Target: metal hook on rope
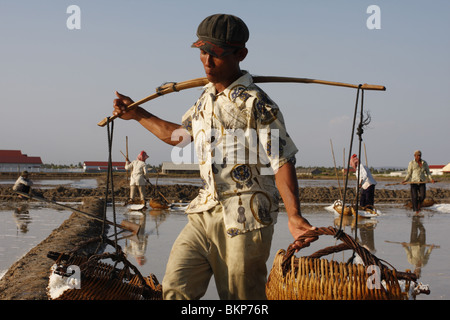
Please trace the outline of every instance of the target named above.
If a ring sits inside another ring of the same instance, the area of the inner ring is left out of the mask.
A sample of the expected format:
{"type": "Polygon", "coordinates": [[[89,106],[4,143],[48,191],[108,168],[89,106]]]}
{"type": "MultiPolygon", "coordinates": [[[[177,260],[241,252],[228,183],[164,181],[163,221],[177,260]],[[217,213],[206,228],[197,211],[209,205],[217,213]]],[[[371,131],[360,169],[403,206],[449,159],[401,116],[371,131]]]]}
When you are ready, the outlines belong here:
{"type": "MultiPolygon", "coordinates": [[[[350,162],[352,151],[354,135],[355,135],[355,127],[358,108],[360,92],[361,90],[361,103],[360,122],[356,131],[359,138],[359,157],[361,152],[361,147],[362,135],[364,131],[363,127],[365,124],[363,120],[363,110],[364,94],[364,90],[360,83],[358,86],[354,111],[353,123],[351,135],[349,153],[347,165],[346,175],[342,205],[342,210],[339,227],[335,235],[335,238],[339,239],[343,232],[342,227],[345,205],[346,201],[346,197],[348,186],[348,178],[350,166],[350,162]]],[[[359,183],[357,184],[356,205],[355,216],[356,220],[355,235],[356,240],[357,225],[358,219],[359,183]]],[[[359,165],[358,168],[359,171],[359,165]]]]}

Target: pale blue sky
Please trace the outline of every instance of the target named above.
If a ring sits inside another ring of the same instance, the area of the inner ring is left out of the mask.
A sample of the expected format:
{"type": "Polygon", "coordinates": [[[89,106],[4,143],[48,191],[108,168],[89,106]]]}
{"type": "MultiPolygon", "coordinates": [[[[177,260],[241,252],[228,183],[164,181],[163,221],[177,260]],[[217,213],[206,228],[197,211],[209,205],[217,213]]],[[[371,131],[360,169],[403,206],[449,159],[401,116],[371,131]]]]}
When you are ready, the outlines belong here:
{"type": "MultiPolygon", "coordinates": [[[[442,0],[424,1],[302,1],[212,0],[170,1],[42,1],[0,0],[0,91],[2,102],[2,116],[0,120],[1,149],[19,149],[30,156],[40,156],[44,163],[70,164],[91,160],[107,160],[107,129],[96,126],[98,122],[111,113],[115,89],[138,100],[154,92],[156,87],[167,81],[181,81],[204,76],[197,49],[191,48],[197,26],[203,18],[214,13],[230,13],[240,16],[250,28],[249,54],[241,66],[253,74],[301,77],[343,82],[379,84],[387,87],[387,92],[365,91],[365,109],[370,111],[373,120],[363,135],[370,166],[406,166],[413,157],[413,151],[420,148],[429,164],[446,164],[450,162],[449,132],[450,108],[450,36],[450,1],[442,0]],[[81,12],[81,30],[69,30],[66,25],[68,5],[79,5],[81,12]],[[368,5],[378,5],[381,11],[381,30],[369,30],[366,25],[368,5]]],[[[305,166],[334,166],[329,142],[332,138],[337,164],[342,165],[344,147],[348,154],[356,90],[312,84],[263,84],[263,88],[278,103],[285,117],[288,131],[299,149],[297,164],[305,166]]],[[[125,151],[125,136],[129,136],[129,155],[133,158],[143,149],[151,156],[147,162],[155,165],[170,160],[171,147],[165,145],[136,123],[119,120],[115,122],[113,161],[123,161],[120,150],[125,151]]],[[[190,89],[151,101],[143,106],[160,117],[178,123],[183,113],[193,104],[200,93],[199,89],[190,89]]]]}

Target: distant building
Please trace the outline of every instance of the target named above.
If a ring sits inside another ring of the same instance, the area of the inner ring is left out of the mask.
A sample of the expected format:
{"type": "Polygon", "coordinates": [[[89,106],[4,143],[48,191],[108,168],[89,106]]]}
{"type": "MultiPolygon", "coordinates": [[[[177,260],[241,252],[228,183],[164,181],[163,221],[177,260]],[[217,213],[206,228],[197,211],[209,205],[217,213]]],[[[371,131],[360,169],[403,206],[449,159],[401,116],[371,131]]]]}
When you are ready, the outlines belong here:
{"type": "Polygon", "coordinates": [[[432,175],[443,175],[444,171],[443,173],[443,167],[444,169],[445,165],[429,165],[429,168],[432,175]]]}
{"type": "Polygon", "coordinates": [[[309,167],[310,168],[296,168],[296,174],[299,175],[305,175],[309,176],[321,174],[322,172],[321,170],[317,168],[313,168],[309,167]]]}
{"type": "Polygon", "coordinates": [[[450,163],[447,164],[447,165],[442,168],[442,172],[445,173],[450,173],[450,163]]]}
{"type": "MultiPolygon", "coordinates": [[[[106,161],[85,161],[83,164],[83,171],[86,172],[106,172],[108,169],[108,162],[106,161]]],[[[125,172],[125,162],[112,162],[112,170],[118,172],[125,172]]]]}
{"type": "MultiPolygon", "coordinates": [[[[429,165],[430,173],[435,176],[438,175],[442,175],[445,173],[450,173],[450,163],[446,165],[429,165]]],[[[404,171],[398,171],[392,172],[391,171],[390,176],[406,176],[407,174],[407,170],[402,170],[404,171]]]]}
{"type": "Polygon", "coordinates": [[[43,164],[41,158],[36,156],[31,157],[24,154],[19,150],[0,150],[0,172],[20,172],[26,170],[31,172],[40,170],[43,164]]]}
{"type": "Polygon", "coordinates": [[[401,171],[396,171],[390,172],[389,176],[398,177],[406,176],[407,172],[408,171],[405,170],[401,171]]]}
{"type": "Polygon", "coordinates": [[[163,162],[162,165],[162,173],[167,174],[173,173],[184,174],[199,173],[199,165],[195,163],[193,164],[177,164],[170,162],[163,162]]]}

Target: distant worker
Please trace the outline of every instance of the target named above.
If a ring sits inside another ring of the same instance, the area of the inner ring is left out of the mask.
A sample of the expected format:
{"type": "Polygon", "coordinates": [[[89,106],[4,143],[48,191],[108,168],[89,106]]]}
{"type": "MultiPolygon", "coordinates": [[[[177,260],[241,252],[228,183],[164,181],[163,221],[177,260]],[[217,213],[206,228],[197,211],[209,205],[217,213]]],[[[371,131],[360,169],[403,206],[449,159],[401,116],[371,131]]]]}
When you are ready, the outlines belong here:
{"type": "Polygon", "coordinates": [[[366,207],[373,208],[374,204],[375,186],[377,183],[373,177],[368,167],[364,165],[359,166],[360,162],[356,154],[353,154],[350,161],[350,165],[356,170],[356,174],[357,180],[361,189],[360,200],[360,207],[366,207]]]}
{"type": "Polygon", "coordinates": [[[135,160],[130,163],[128,158],[126,161],[125,170],[131,170],[130,187],[130,198],[127,202],[127,204],[135,203],[134,198],[138,189],[140,196],[140,203],[145,205],[145,188],[147,181],[146,175],[147,173],[146,164],[145,162],[147,158],[149,158],[145,151],[141,151],[136,160],[135,160]]]}
{"type": "Polygon", "coordinates": [[[431,175],[428,165],[426,161],[422,160],[421,156],[422,154],[420,150],[416,150],[414,153],[414,160],[410,160],[407,171],[407,175],[402,183],[402,184],[406,184],[410,180],[410,186],[412,207],[416,214],[420,212],[422,203],[426,197],[426,186],[427,178],[433,183],[435,182],[431,175]]]}
{"type": "Polygon", "coordinates": [[[16,181],[13,187],[13,190],[29,194],[31,190],[31,185],[32,187],[33,183],[29,178],[29,174],[28,171],[23,171],[21,174],[21,175],[16,181]]]}

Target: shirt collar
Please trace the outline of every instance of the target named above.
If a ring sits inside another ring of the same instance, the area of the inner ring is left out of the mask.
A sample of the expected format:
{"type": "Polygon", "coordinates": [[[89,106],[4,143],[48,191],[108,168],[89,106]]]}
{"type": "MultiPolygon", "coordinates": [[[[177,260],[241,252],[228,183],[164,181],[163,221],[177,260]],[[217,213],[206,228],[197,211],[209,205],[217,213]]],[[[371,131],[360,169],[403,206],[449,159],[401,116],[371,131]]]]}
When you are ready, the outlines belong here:
{"type": "Polygon", "coordinates": [[[221,96],[222,95],[229,98],[229,94],[232,89],[237,86],[242,86],[246,87],[250,86],[253,82],[253,79],[251,75],[248,71],[242,69],[243,75],[231,84],[223,91],[221,93],[217,94],[214,86],[212,83],[208,83],[208,84],[204,86],[204,90],[208,92],[217,96],[221,96]]]}

